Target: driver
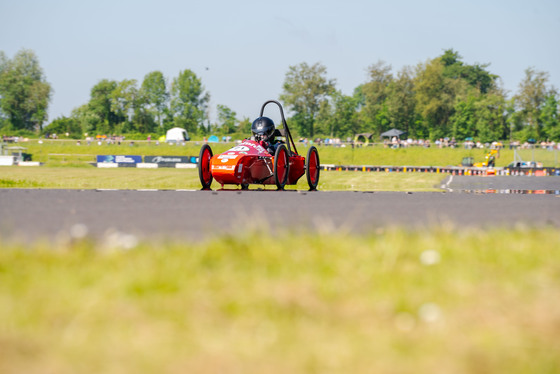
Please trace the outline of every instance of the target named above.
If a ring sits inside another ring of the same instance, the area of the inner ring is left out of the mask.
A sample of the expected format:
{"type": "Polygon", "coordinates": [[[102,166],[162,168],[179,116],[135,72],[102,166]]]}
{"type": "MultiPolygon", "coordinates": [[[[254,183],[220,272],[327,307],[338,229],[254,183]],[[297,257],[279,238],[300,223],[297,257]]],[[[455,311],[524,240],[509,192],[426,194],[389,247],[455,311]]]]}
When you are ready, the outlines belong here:
{"type": "Polygon", "coordinates": [[[278,142],[275,138],[275,127],[274,122],[270,118],[266,117],[258,117],[252,124],[251,130],[256,141],[267,150],[270,154],[274,155],[278,146],[282,143],[279,139],[278,142]]]}

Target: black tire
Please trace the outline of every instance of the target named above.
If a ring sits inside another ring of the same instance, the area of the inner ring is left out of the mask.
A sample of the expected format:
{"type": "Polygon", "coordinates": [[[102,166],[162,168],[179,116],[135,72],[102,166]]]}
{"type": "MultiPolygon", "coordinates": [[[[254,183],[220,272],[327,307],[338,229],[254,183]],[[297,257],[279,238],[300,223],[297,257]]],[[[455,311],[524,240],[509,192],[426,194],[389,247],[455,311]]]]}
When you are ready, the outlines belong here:
{"type": "Polygon", "coordinates": [[[307,152],[307,156],[305,162],[305,166],[307,181],[311,192],[312,191],[316,191],[319,182],[320,170],[320,164],[319,155],[317,150],[315,146],[311,146],[307,152]]]}
{"type": "Polygon", "coordinates": [[[211,148],[208,144],[204,144],[201,149],[199,154],[198,163],[198,168],[199,176],[203,191],[204,190],[210,190],[211,185],[213,180],[213,177],[210,170],[210,161],[213,156],[213,153],[211,148]]]}
{"type": "Polygon", "coordinates": [[[285,145],[283,143],[277,147],[274,158],[274,179],[278,190],[283,190],[288,180],[289,172],[289,158],[287,149],[285,145]]]}

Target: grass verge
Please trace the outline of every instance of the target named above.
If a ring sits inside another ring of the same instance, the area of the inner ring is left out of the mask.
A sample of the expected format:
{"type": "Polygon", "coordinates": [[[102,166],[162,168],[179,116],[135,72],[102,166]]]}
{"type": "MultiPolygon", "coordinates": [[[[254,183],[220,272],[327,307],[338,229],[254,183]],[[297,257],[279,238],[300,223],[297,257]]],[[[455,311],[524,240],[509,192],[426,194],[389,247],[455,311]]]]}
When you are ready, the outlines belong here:
{"type": "MultiPolygon", "coordinates": [[[[433,147],[429,148],[415,147],[395,149],[385,148],[381,146],[356,148],[344,147],[318,146],[322,164],[354,165],[439,166],[460,165],[464,157],[473,157],[475,162],[481,162],[485,160],[485,156],[488,151],[483,149],[445,148],[433,147]]],[[[26,152],[32,154],[33,160],[45,163],[50,166],[85,166],[96,161],[95,155],[135,155],[148,156],[153,155],[168,156],[198,156],[202,142],[189,142],[184,145],[174,145],[136,142],[132,145],[128,141],[120,145],[98,145],[94,142],[90,145],[83,144],[79,146],[70,141],[44,140],[43,145],[34,140],[19,145],[27,148],[26,152]]],[[[533,150],[519,150],[519,156],[526,161],[534,160],[541,162],[546,166],[555,167],[560,166],[560,160],[559,151],[552,151],[538,148],[533,150]]],[[[502,149],[499,156],[496,160],[496,166],[505,166],[514,160],[514,151],[509,149],[502,149]]],[[[210,143],[215,154],[222,153],[232,147],[233,143],[210,143]]],[[[298,151],[305,156],[308,149],[301,144],[297,144],[298,151]]]]}
{"type": "Polygon", "coordinates": [[[359,373],[374,372],[397,373],[557,373],[560,366],[560,253],[557,249],[560,236],[556,229],[464,230],[439,228],[423,231],[389,229],[358,237],[333,232],[317,235],[286,233],[275,238],[256,232],[236,237],[221,237],[201,243],[141,243],[127,251],[102,240],[95,242],[84,239],[56,246],[37,243],[31,248],[0,242],[0,373],[120,373],[124,372],[145,373],[359,373]]]}
{"type": "MultiPolygon", "coordinates": [[[[65,189],[201,189],[197,169],[179,169],[169,168],[147,169],[127,168],[109,169],[97,168],[19,167],[8,166],[0,168],[0,188],[42,188],[65,189]]],[[[436,185],[446,176],[442,174],[420,173],[378,173],[321,171],[319,190],[362,191],[437,191],[436,185]]],[[[287,186],[288,189],[307,190],[308,186],[304,175],[296,186],[287,186]]],[[[215,181],[212,187],[216,189],[221,188],[215,181]]],[[[251,186],[252,189],[260,186],[251,186]]],[[[276,187],[266,186],[272,189],[276,187]]]]}

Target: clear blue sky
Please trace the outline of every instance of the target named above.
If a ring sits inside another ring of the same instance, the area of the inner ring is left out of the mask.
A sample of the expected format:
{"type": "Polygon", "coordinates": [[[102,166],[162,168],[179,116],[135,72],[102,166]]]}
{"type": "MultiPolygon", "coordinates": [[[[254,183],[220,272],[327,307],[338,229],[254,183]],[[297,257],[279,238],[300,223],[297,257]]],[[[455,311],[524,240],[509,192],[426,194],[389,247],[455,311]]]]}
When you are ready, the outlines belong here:
{"type": "Polygon", "coordinates": [[[304,62],[311,64],[318,62],[326,66],[328,78],[336,79],[338,89],[351,95],[355,87],[367,81],[366,68],[379,60],[387,62],[396,72],[406,65],[412,66],[438,56],[448,47],[458,51],[466,63],[490,63],[489,71],[502,77],[504,87],[514,94],[527,67],[550,73],[550,83],[560,90],[560,0],[474,0],[470,1],[404,0],[379,1],[287,0],[276,1],[176,0],[143,1],[139,0],[0,0],[0,48],[10,59],[22,48],[34,50],[54,91],[49,112],[49,120],[66,114],[88,101],[91,88],[102,79],[137,79],[140,85],[145,75],[154,70],[161,70],[170,82],[181,70],[190,69],[196,73],[211,96],[212,112],[219,103],[237,111],[238,117],[255,119],[265,99],[278,99],[288,67],[304,62]]]}

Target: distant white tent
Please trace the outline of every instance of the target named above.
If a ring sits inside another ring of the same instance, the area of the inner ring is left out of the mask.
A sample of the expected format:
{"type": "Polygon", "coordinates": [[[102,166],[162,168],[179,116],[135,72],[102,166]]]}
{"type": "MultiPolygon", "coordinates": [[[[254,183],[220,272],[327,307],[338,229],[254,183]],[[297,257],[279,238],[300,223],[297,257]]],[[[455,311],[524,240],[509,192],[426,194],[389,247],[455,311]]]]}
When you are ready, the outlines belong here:
{"type": "Polygon", "coordinates": [[[190,138],[186,130],[181,128],[175,127],[176,128],[169,129],[166,134],[166,142],[181,142],[190,140],[190,138]]]}

